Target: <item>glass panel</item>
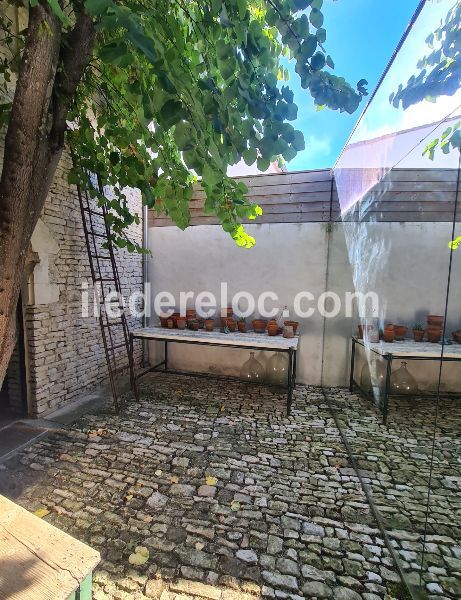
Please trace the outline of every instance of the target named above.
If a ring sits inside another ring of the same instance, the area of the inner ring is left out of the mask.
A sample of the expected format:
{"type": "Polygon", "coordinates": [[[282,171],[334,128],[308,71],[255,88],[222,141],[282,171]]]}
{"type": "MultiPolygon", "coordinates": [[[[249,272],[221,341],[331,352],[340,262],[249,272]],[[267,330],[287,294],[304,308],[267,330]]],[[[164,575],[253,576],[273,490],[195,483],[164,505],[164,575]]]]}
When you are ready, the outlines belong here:
{"type": "MultiPolygon", "coordinates": [[[[335,262],[341,236],[347,251],[351,289],[356,293],[356,311],[349,328],[359,338],[350,345],[354,366],[351,392],[329,390],[328,396],[372,504],[376,521],[382,527],[383,537],[415,597],[421,592],[460,596],[455,584],[461,572],[461,551],[459,542],[460,472],[461,457],[457,454],[455,400],[444,398],[460,389],[459,365],[441,362],[448,345],[443,344],[443,334],[461,328],[459,309],[461,286],[458,255],[452,263],[451,312],[445,314],[450,266],[450,241],[455,236],[452,225],[456,207],[459,167],[456,127],[461,118],[461,100],[456,47],[460,21],[452,10],[454,1],[425,2],[334,169],[340,222],[335,229],[336,241],[330,254],[329,289],[335,290],[335,262]],[[438,394],[441,363],[443,399],[438,394]]],[[[325,352],[334,352],[335,322],[326,320],[325,352]]],[[[382,579],[393,577],[382,567],[377,575],[382,579]]]]}
{"type": "Polygon", "coordinates": [[[461,403],[459,395],[461,382],[461,346],[461,245],[460,208],[460,172],[458,169],[456,212],[449,237],[452,241],[457,240],[453,246],[450,258],[449,281],[447,303],[445,341],[443,352],[443,361],[439,372],[440,378],[440,390],[436,406],[436,420],[432,450],[432,464],[430,482],[430,495],[428,505],[426,534],[423,557],[423,583],[427,592],[455,598],[461,598],[461,403]]]}

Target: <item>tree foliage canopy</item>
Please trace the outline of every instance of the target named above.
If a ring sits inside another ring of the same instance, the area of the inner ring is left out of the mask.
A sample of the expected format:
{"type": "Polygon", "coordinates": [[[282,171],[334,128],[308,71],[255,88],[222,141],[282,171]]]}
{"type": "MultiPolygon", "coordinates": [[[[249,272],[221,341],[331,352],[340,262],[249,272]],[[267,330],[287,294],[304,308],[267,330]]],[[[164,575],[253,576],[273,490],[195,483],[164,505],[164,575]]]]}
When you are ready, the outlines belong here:
{"type": "MultiPolygon", "coordinates": [[[[445,18],[435,30],[429,34],[425,41],[428,48],[428,53],[416,62],[417,73],[412,75],[405,85],[400,84],[397,90],[390,95],[389,101],[396,109],[401,106],[404,110],[424,100],[434,102],[441,96],[452,96],[457,93],[461,86],[461,0],[457,0],[448,12],[445,18]]],[[[454,149],[461,150],[461,123],[459,122],[446,129],[440,137],[433,140],[425,147],[424,154],[433,161],[435,150],[439,147],[445,155],[454,149]]]]}
{"type": "MultiPolygon", "coordinates": [[[[205,212],[218,215],[224,229],[242,246],[250,247],[254,242],[241,225],[241,219],[255,219],[262,209],[246,200],[246,186],[227,177],[227,168],[242,159],[264,171],[280,155],[288,162],[304,149],[304,135],[292,126],[299,111],[287,82],[288,74],[281,64],[282,57],[293,59],[302,87],[308,91],[317,107],[354,113],[366,92],[364,79],[354,88],[343,78],[333,74],[334,64],[325,47],[326,37],[321,0],[126,0],[71,0],[68,4],[54,0],[39,0],[47,3],[62,24],[61,45],[71,44],[79,13],[85,11],[92,16],[97,34],[94,55],[78,87],[68,119],[72,124],[67,134],[70,145],[77,159],[69,181],[88,186],[86,172],[99,173],[103,183],[115,190],[112,199],[97,198],[109,206],[112,230],[118,245],[133,250],[135,246],[126,236],[126,227],[139,217],[130,213],[124,193],[124,187],[139,188],[145,205],[167,213],[179,227],[186,228],[189,222],[189,203],[196,174],[201,177],[206,196],[205,212]]],[[[16,38],[11,23],[5,16],[0,23],[6,44],[16,45],[16,52],[2,59],[0,68],[4,78],[9,80],[21,47],[23,32],[16,38]]],[[[5,100],[1,106],[4,122],[8,119],[9,103],[5,100]]]]}

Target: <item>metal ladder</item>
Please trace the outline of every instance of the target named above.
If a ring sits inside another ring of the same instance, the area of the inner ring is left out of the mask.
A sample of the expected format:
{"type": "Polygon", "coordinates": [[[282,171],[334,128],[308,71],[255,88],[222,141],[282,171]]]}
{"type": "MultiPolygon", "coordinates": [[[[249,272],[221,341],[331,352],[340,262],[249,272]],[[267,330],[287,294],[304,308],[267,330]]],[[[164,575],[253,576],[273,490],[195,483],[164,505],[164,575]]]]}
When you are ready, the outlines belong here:
{"type": "MultiPolygon", "coordinates": [[[[134,367],[134,358],[130,348],[129,332],[127,320],[122,300],[122,295],[118,270],[112,241],[110,235],[110,229],[107,219],[108,212],[105,206],[95,208],[95,202],[90,197],[87,189],[83,189],[78,184],[77,189],[86,244],[93,285],[96,291],[98,315],[108,369],[110,384],[115,411],[119,413],[124,407],[123,397],[121,393],[121,384],[124,376],[129,370],[131,389],[135,398],[139,400],[134,367]],[[120,312],[120,317],[115,319],[107,312],[108,307],[110,312],[116,307],[120,312]],[[107,295],[115,293],[117,298],[116,302],[107,300],[107,295]]],[[[104,193],[104,189],[98,177],[97,184],[100,195],[104,193]]]]}

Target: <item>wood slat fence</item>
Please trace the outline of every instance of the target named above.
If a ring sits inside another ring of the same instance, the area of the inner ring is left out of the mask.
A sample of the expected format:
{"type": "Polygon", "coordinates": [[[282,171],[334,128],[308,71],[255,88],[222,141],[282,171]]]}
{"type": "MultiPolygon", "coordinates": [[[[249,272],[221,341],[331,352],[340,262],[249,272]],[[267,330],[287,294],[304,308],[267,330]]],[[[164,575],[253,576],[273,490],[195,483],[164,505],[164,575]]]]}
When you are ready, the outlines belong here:
{"type": "MultiPolygon", "coordinates": [[[[453,221],[457,185],[458,171],[454,169],[393,169],[367,193],[366,197],[343,216],[344,221],[389,222],[449,222],[453,221]]],[[[336,185],[330,169],[237,177],[236,179],[245,183],[249,187],[248,198],[263,207],[263,215],[255,221],[241,221],[255,223],[295,223],[318,222],[325,223],[342,220],[336,185]]],[[[191,226],[206,225],[219,225],[218,218],[203,213],[204,190],[197,184],[190,203],[191,226]]],[[[149,210],[149,227],[160,227],[174,225],[168,217],[149,210]]],[[[461,206],[456,220],[461,221],[461,206]]],[[[348,177],[353,178],[354,174],[350,172],[348,177]]]]}

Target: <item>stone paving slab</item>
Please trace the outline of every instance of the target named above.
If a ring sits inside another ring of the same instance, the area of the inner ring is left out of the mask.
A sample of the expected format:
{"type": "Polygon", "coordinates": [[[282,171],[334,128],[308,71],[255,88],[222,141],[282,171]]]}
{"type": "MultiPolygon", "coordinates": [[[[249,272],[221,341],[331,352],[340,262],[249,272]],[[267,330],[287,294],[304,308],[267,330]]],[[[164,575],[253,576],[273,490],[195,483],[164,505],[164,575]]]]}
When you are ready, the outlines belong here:
{"type": "Polygon", "coordinates": [[[205,379],[160,374],[143,380],[141,403],[131,403],[121,416],[102,412],[82,417],[71,429],[55,432],[20,454],[0,471],[0,491],[28,509],[47,508],[45,519],[100,551],[103,560],[95,575],[94,600],[159,598],[163,600],[201,599],[226,600],[265,598],[336,598],[340,600],[376,600],[400,595],[401,584],[383,540],[320,389],[297,386],[292,416],[285,417],[285,394],[275,394],[269,388],[205,379]]]}
{"type": "Polygon", "coordinates": [[[391,398],[388,427],[382,425],[381,415],[365,398],[342,389],[328,389],[327,395],[337,413],[343,430],[384,524],[385,528],[409,582],[422,588],[430,596],[441,598],[461,598],[461,437],[461,401],[454,398],[440,398],[436,416],[436,398],[391,398]]]}

